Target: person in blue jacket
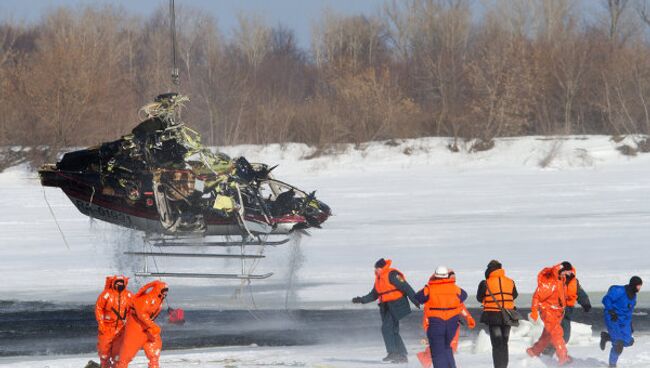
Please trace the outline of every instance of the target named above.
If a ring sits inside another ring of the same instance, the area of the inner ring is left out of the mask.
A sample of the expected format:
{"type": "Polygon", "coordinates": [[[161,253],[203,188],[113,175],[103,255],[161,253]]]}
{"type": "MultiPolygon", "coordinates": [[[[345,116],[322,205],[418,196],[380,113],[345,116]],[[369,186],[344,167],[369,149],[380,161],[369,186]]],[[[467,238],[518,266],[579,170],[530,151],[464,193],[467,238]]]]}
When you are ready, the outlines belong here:
{"type": "Polygon", "coordinates": [[[632,346],[634,342],[632,335],[632,315],[636,304],[637,294],[640,290],[642,285],[641,277],[633,276],[627,285],[615,285],[610,287],[607,293],[602,300],[604,307],[604,316],[605,322],[608,332],[601,332],[600,349],[605,350],[607,341],[611,341],[612,347],[609,356],[609,367],[616,367],[617,361],[624,348],[632,346]]]}

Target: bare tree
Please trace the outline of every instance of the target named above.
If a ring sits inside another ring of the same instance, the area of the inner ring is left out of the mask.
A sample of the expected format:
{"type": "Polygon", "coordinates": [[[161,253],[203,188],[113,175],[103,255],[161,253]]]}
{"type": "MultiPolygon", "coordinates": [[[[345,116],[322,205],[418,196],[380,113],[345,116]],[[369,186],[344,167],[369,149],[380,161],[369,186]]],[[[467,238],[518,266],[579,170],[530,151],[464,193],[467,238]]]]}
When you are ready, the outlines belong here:
{"type": "Polygon", "coordinates": [[[235,45],[243,54],[251,67],[255,72],[269,51],[270,44],[271,30],[260,15],[256,15],[246,16],[241,13],[238,17],[239,26],[235,31],[235,45]]]}
{"type": "Polygon", "coordinates": [[[19,36],[23,31],[21,27],[8,21],[6,24],[0,27],[0,114],[3,118],[0,121],[0,144],[8,144],[9,127],[7,121],[14,110],[8,107],[7,101],[9,100],[10,84],[8,79],[9,67],[9,63],[15,60],[17,52],[15,45],[19,36]]]}
{"type": "Polygon", "coordinates": [[[494,137],[506,135],[518,135],[528,132],[536,90],[534,76],[528,66],[531,61],[526,39],[521,33],[521,29],[503,27],[500,21],[502,15],[496,12],[486,15],[487,20],[479,38],[470,62],[468,76],[472,91],[472,97],[469,104],[473,112],[471,136],[480,138],[486,142],[491,141],[494,137]]]}
{"type": "Polygon", "coordinates": [[[603,0],[607,2],[606,3],[609,16],[610,25],[609,32],[609,37],[612,41],[616,37],[619,31],[619,23],[621,18],[623,14],[627,8],[630,2],[629,0],[603,0]]]}
{"type": "Polygon", "coordinates": [[[416,101],[432,107],[429,110],[432,116],[430,133],[437,135],[449,135],[458,138],[467,122],[466,110],[464,106],[468,94],[466,73],[471,29],[471,10],[468,1],[458,0],[452,1],[434,0],[436,1],[412,0],[407,2],[403,11],[410,13],[404,17],[413,20],[417,26],[409,28],[408,44],[412,54],[414,68],[411,75],[416,101]]]}
{"type": "Polygon", "coordinates": [[[380,65],[385,62],[388,54],[387,45],[387,33],[383,22],[378,17],[354,16],[342,16],[328,11],[324,16],[322,21],[313,27],[313,33],[312,47],[317,65],[321,68],[327,66],[343,71],[347,69],[360,70],[370,66],[380,65]]]}
{"type": "Polygon", "coordinates": [[[625,134],[650,132],[650,23],[645,0],[600,0],[600,9],[572,0],[484,0],[481,12],[472,13],[475,0],[390,0],[374,15],[344,15],[327,12],[315,23],[311,50],[299,48],[293,31],[283,26],[269,27],[260,15],[242,14],[231,38],[221,34],[216,19],[189,7],[179,8],[178,49],[181,86],[171,83],[169,23],[166,7],[160,7],[147,17],[130,16],[115,7],[90,6],[77,9],[62,7],[49,11],[43,19],[33,24],[17,24],[8,19],[0,20],[0,130],[0,144],[46,145],[52,147],[92,144],[128,133],[137,120],[136,109],[160,93],[176,90],[192,98],[184,118],[206,136],[208,144],[263,143],[295,141],[318,145],[429,135],[488,140],[502,135],[576,133],[625,134]]]}

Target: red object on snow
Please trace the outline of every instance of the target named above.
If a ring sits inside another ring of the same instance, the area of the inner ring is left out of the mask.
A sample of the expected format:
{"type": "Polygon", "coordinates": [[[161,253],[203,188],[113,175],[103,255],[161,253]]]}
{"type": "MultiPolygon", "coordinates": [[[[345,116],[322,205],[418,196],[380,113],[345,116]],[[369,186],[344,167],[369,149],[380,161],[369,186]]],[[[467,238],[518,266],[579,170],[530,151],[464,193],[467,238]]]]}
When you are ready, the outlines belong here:
{"type": "Polygon", "coordinates": [[[185,323],[184,314],[184,310],[180,308],[174,309],[169,308],[168,312],[169,316],[169,323],[176,324],[181,324],[185,323]]]}
{"type": "Polygon", "coordinates": [[[431,368],[432,366],[432,361],[430,349],[428,346],[424,351],[417,353],[417,357],[419,360],[423,368],[431,368]]]}

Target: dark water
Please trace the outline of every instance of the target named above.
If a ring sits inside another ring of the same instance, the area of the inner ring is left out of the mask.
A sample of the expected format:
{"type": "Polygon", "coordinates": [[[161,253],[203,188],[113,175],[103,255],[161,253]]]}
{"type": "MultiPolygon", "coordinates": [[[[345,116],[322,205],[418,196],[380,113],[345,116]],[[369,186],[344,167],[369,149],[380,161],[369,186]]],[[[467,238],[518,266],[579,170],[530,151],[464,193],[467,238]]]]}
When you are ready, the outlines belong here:
{"type": "MultiPolygon", "coordinates": [[[[163,328],[163,341],[166,349],[236,345],[282,346],[315,344],[323,342],[357,342],[361,339],[373,339],[380,343],[379,327],[380,323],[378,310],[365,309],[361,310],[298,310],[294,311],[274,310],[253,311],[237,310],[187,310],[185,325],[168,325],[164,312],[158,319],[163,328]]],[[[92,306],[83,306],[28,302],[0,301],[0,356],[89,353],[95,351],[96,337],[96,325],[92,306]]],[[[420,310],[403,319],[401,325],[402,336],[408,341],[419,340],[422,336],[420,310]]],[[[589,313],[584,313],[578,308],[574,314],[575,321],[592,325],[595,333],[603,329],[602,310],[596,308],[589,313]]],[[[634,320],[635,333],[650,333],[650,309],[640,308],[634,320]]],[[[474,317],[478,318],[480,310],[470,309],[474,317]]],[[[527,309],[521,309],[522,313],[528,313],[527,309]]]]}

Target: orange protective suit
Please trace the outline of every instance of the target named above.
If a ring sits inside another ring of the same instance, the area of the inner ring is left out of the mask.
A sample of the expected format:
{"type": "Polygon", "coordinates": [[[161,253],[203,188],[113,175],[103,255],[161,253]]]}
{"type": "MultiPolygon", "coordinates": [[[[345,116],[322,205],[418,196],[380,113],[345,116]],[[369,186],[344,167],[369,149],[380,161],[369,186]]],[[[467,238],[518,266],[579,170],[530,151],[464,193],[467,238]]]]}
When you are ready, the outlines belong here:
{"type": "Polygon", "coordinates": [[[560,272],[563,266],[560,264],[553,267],[544,268],[538,275],[538,286],[533,296],[531,311],[531,317],[536,321],[540,313],[544,324],[544,329],[541,337],[531,348],[527,349],[527,353],[532,356],[539,356],[550,343],[555,349],[560,366],[570,361],[563,336],[563,330],[561,326],[561,322],[564,316],[564,311],[567,301],[566,279],[560,272]]]}
{"type": "MultiPolygon", "coordinates": [[[[461,304],[461,314],[465,319],[467,323],[467,327],[470,329],[474,329],[476,325],[475,321],[464,304],[461,304]]],[[[451,346],[454,353],[456,353],[457,352],[459,336],[460,328],[456,331],[456,333],[451,343],[451,346]]]]}
{"type": "Polygon", "coordinates": [[[127,312],[133,297],[131,293],[127,288],[128,284],[128,278],[124,276],[107,276],[104,289],[97,299],[95,306],[95,315],[98,326],[98,340],[97,347],[101,368],[108,368],[112,366],[114,354],[119,343],[119,337],[124,326],[127,312]],[[118,284],[123,284],[122,290],[118,290],[118,284]]]}
{"type": "Polygon", "coordinates": [[[168,288],[166,283],[159,281],[154,281],[143,286],[134,297],[125,329],[122,343],[120,348],[116,368],[127,368],[130,362],[142,347],[149,361],[148,368],[159,368],[159,359],[162,346],[161,334],[161,329],[154,321],[161,311],[163,301],[166,296],[168,288]]]}

